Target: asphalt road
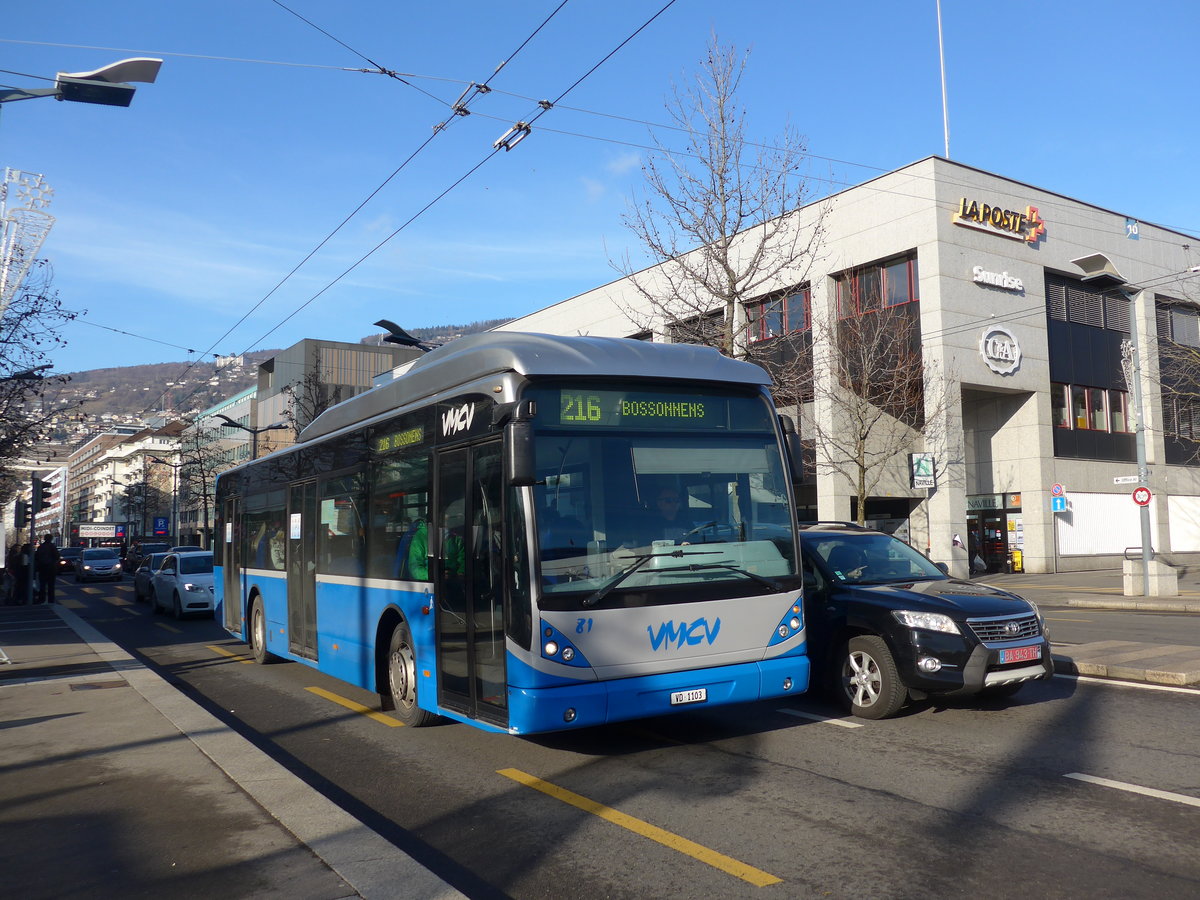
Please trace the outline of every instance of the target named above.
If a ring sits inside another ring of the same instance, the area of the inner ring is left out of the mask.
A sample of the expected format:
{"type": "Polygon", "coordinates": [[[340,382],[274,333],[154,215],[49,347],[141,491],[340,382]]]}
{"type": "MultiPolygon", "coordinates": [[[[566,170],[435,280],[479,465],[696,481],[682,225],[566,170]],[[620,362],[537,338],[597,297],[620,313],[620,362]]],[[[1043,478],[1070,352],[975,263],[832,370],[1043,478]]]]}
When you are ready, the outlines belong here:
{"type": "MultiPolygon", "coordinates": [[[[649,898],[1022,896],[1194,898],[1200,892],[1200,692],[1059,678],[1029,685],[1014,700],[917,705],[889,722],[846,719],[816,698],[701,711],[571,734],[524,738],[487,734],[455,723],[419,730],[391,726],[335,703],[335,697],[373,708],[375,698],[298,664],[247,665],[246,649],[209,620],[174,622],[133,603],[130,584],[77,586],[60,586],[68,606],[359,818],[472,897],[649,898]]],[[[1047,609],[1052,639],[1072,643],[1114,637],[1200,644],[1200,617],[1047,609]]]]}

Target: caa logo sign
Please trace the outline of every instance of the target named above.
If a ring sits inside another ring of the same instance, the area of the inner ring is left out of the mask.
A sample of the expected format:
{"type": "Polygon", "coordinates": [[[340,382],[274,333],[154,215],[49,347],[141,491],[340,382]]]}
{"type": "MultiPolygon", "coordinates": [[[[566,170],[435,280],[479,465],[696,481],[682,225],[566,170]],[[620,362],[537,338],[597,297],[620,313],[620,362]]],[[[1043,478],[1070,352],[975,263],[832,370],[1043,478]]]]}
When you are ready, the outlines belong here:
{"type": "Polygon", "coordinates": [[[470,430],[475,413],[475,407],[473,403],[466,403],[460,407],[447,410],[442,415],[442,437],[457,435],[470,430]]]}
{"type": "Polygon", "coordinates": [[[694,646],[706,641],[711,646],[717,638],[722,621],[718,617],[710,627],[707,619],[702,617],[690,623],[682,622],[677,623],[669,621],[661,623],[656,632],[652,626],[647,626],[652,650],[657,651],[664,647],[670,647],[673,643],[681,650],[685,645],[694,646]]]}
{"type": "Polygon", "coordinates": [[[1012,374],[1019,368],[1021,357],[1021,349],[1015,335],[1004,326],[994,326],[984,331],[980,341],[980,352],[985,362],[992,371],[1002,375],[1012,374]]]}

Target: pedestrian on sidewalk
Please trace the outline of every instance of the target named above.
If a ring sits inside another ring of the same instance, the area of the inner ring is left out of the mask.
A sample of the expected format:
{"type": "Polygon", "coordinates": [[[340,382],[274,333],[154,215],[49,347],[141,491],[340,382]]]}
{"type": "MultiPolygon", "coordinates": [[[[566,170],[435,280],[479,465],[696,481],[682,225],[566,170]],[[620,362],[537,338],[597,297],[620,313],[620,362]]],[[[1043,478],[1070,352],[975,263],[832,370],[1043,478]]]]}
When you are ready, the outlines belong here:
{"type": "Polygon", "coordinates": [[[60,554],[51,537],[48,533],[35,553],[35,563],[38,580],[38,593],[35,603],[55,603],[55,583],[60,564],[60,554]]]}
{"type": "Polygon", "coordinates": [[[13,588],[11,596],[11,603],[15,605],[24,605],[27,601],[31,571],[32,556],[30,543],[24,543],[19,548],[15,545],[11,558],[12,562],[10,566],[13,573],[13,588]]]}

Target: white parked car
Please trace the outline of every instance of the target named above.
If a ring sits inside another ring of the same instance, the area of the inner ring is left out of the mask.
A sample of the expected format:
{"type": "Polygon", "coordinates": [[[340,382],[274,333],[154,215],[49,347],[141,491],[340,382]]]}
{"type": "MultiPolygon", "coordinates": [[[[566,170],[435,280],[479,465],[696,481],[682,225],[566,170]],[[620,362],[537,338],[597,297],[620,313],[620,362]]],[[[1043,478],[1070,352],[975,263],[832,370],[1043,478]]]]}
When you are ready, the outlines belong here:
{"type": "Polygon", "coordinates": [[[151,588],[149,596],[153,612],[168,610],[177,618],[196,613],[212,613],[214,609],[214,590],[213,553],[208,551],[169,553],[151,578],[151,588]]]}

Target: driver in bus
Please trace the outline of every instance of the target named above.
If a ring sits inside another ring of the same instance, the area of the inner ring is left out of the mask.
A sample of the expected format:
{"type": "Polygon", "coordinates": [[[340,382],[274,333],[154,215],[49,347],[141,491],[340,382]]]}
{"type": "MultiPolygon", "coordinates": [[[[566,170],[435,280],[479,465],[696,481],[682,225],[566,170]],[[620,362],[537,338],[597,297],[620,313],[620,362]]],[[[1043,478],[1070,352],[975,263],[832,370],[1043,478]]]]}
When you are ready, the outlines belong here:
{"type": "Polygon", "coordinates": [[[649,540],[670,540],[676,543],[685,542],[697,529],[696,523],[692,520],[686,508],[686,500],[676,488],[664,485],[656,494],[651,510],[649,532],[649,540]]]}

